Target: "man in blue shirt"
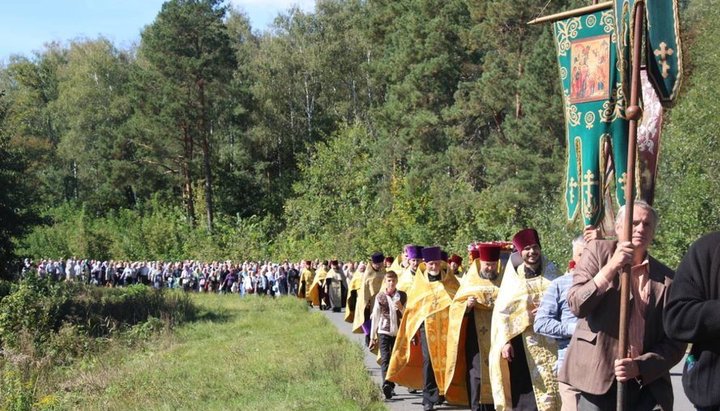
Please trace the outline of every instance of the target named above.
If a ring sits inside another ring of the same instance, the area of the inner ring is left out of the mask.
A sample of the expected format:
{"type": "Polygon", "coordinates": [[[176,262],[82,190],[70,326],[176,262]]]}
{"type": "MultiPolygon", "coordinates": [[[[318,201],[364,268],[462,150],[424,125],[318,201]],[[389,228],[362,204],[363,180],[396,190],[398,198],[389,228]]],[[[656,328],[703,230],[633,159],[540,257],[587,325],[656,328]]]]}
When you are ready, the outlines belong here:
{"type": "MultiPolygon", "coordinates": [[[[567,293],[573,282],[573,274],[575,263],[579,261],[585,245],[585,240],[583,236],[579,236],[572,241],[573,251],[573,257],[568,266],[568,271],[562,276],[556,278],[546,290],[536,314],[533,326],[535,332],[556,339],[558,344],[558,358],[553,370],[556,375],[563,363],[566,351],[574,331],[577,318],[571,311],[567,301],[567,293]]],[[[577,391],[567,384],[560,382],[559,387],[563,411],[575,411],[577,402],[577,391]]],[[[597,238],[594,234],[591,238],[597,238]]]]}

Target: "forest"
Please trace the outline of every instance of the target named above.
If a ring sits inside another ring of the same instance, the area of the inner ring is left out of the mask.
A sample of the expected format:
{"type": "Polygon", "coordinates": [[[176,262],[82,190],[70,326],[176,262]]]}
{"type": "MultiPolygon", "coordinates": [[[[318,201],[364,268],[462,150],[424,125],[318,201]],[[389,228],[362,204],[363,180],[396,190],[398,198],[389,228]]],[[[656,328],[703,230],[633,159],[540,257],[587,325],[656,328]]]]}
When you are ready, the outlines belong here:
{"type": "MultiPolygon", "coordinates": [[[[582,231],[582,223],[566,221],[563,198],[566,155],[565,127],[555,48],[550,25],[528,26],[527,22],[539,16],[587,5],[587,0],[318,0],[314,12],[290,9],[280,14],[266,31],[252,27],[246,14],[218,0],[169,0],[132,48],[119,48],[104,38],[79,38],[50,44],[29,56],[17,55],[0,64],[0,263],[5,276],[20,258],[80,258],[129,260],[221,260],[326,258],[363,259],[376,250],[395,255],[405,243],[436,244],[462,256],[472,241],[507,240],[520,228],[537,227],[545,253],[557,262],[568,260],[571,239],[582,231]]],[[[720,227],[720,152],[718,102],[720,98],[720,11],[711,0],[681,1],[682,31],[685,61],[683,86],[676,106],[665,114],[655,205],[661,217],[652,253],[674,267],[694,239],[720,227]]]]}

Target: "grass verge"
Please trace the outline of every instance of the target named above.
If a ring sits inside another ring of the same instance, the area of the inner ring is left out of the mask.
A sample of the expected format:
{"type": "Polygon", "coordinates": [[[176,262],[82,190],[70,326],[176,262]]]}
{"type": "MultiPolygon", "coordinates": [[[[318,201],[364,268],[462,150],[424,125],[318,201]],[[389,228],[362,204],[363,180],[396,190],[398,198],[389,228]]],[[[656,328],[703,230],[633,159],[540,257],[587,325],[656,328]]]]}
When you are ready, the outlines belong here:
{"type": "Polygon", "coordinates": [[[54,409],[111,410],[385,410],[378,391],[363,366],[363,354],[359,347],[341,336],[320,312],[308,311],[303,301],[292,298],[275,299],[251,297],[242,299],[235,296],[195,295],[192,302],[201,309],[199,320],[176,328],[174,332],[162,334],[142,349],[114,350],[90,363],[68,370],[63,392],[55,397],[54,409]]]}

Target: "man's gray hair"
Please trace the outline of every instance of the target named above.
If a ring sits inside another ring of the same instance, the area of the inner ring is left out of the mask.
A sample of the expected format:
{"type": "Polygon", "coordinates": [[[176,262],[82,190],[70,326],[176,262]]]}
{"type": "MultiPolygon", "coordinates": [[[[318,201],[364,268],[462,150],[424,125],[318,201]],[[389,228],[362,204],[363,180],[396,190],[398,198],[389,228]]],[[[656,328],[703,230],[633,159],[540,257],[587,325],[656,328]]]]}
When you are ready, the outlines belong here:
{"type": "MultiPolygon", "coordinates": [[[[653,229],[656,229],[659,221],[659,218],[656,210],[649,204],[643,200],[634,200],[634,206],[643,208],[647,210],[650,214],[652,219],[652,225],[653,229]]],[[[624,205],[620,207],[615,220],[615,225],[620,225],[624,223],[624,217],[626,206],[624,205]]]]}
{"type": "Polygon", "coordinates": [[[585,245],[586,242],[583,236],[584,235],[580,235],[578,236],[572,240],[572,247],[585,245]]]}

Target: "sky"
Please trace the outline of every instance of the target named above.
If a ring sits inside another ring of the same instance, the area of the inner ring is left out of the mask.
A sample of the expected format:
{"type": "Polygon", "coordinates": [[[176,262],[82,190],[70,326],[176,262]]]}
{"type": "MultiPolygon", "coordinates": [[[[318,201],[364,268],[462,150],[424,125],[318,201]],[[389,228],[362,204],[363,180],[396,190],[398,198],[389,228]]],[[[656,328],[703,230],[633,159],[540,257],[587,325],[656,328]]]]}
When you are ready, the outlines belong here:
{"type": "MultiPolygon", "coordinates": [[[[105,37],[119,48],[128,48],[133,44],[139,42],[141,30],[147,25],[152,23],[165,0],[1,0],[0,5],[2,19],[0,23],[0,62],[7,62],[11,55],[32,56],[32,52],[42,50],[44,44],[54,41],[64,43],[74,39],[105,37]]],[[[229,4],[246,12],[250,19],[253,29],[260,30],[265,29],[277,15],[295,5],[306,11],[312,11],[316,0],[229,0],[229,4]]]]}

